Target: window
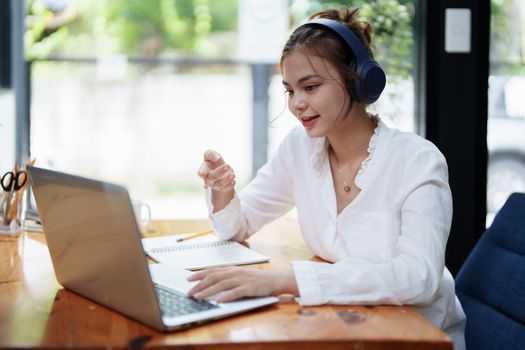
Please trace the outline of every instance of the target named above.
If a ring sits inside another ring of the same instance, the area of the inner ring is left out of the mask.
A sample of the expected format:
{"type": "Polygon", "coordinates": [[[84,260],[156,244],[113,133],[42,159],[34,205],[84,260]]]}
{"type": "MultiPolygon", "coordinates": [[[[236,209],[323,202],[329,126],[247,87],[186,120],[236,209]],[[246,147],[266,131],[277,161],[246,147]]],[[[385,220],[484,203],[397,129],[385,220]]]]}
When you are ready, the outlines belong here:
{"type": "Polygon", "coordinates": [[[525,102],[522,95],[525,90],[525,47],[523,41],[514,39],[525,37],[525,4],[521,1],[510,0],[502,1],[492,0],[490,63],[488,125],[488,143],[489,153],[487,195],[487,222],[490,223],[494,215],[501,207],[512,192],[525,191],[525,102]]]}
{"type": "MultiPolygon", "coordinates": [[[[196,173],[205,150],[211,147],[222,153],[234,168],[241,187],[249,181],[251,174],[252,83],[249,65],[235,58],[238,0],[204,1],[77,1],[36,1],[29,1],[28,55],[31,62],[31,152],[39,165],[122,184],[128,187],[132,196],[141,198],[151,205],[154,218],[191,217],[205,217],[207,213],[204,202],[201,182],[196,173]]],[[[387,72],[388,87],[374,109],[389,126],[414,131],[412,64],[412,26],[414,10],[412,1],[396,0],[354,1],[362,16],[375,24],[377,57],[387,72]]],[[[286,108],[280,74],[276,69],[269,82],[269,153],[274,150],[288,131],[297,124],[286,108]]],[[[288,9],[292,27],[305,21],[308,15],[339,2],[292,0],[288,9]]]]}

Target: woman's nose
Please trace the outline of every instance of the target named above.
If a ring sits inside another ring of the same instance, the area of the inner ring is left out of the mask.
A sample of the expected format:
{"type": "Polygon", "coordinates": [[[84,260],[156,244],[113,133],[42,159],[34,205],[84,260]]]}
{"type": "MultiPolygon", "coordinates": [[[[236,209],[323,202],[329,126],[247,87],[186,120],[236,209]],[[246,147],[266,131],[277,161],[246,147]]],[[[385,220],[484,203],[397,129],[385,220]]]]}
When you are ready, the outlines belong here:
{"type": "Polygon", "coordinates": [[[306,103],[302,97],[298,94],[297,94],[295,95],[294,95],[291,102],[291,106],[294,111],[301,111],[305,109],[306,107],[306,103]]]}

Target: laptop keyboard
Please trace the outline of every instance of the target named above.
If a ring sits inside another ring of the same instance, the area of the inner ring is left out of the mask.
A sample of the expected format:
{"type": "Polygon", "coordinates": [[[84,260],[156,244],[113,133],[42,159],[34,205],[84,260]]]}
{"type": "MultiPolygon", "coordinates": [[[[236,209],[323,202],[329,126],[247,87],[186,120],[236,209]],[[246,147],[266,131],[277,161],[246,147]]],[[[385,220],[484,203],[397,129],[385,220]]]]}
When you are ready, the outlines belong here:
{"type": "Polygon", "coordinates": [[[155,290],[159,301],[162,317],[174,317],[217,308],[217,305],[204,301],[200,301],[190,297],[180,292],[166,288],[158,284],[154,284],[155,290]]]}

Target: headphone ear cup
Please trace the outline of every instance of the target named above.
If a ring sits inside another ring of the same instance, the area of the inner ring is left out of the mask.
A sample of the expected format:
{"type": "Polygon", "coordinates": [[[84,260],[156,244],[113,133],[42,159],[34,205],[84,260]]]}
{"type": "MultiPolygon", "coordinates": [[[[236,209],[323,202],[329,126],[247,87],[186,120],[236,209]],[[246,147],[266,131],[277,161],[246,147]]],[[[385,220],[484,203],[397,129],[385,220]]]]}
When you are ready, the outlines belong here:
{"type": "Polygon", "coordinates": [[[359,71],[359,75],[361,76],[363,80],[356,83],[357,90],[361,96],[366,96],[366,100],[368,103],[372,103],[376,101],[380,96],[386,84],[386,76],[383,70],[375,60],[369,60],[363,65],[359,71]]]}

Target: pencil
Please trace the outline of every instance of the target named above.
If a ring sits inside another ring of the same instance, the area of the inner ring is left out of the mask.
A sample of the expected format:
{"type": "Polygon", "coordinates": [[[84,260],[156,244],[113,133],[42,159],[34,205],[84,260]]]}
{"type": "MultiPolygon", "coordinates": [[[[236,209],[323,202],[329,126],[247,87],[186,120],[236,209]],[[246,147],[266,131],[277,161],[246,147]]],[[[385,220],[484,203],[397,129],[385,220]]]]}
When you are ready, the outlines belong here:
{"type": "Polygon", "coordinates": [[[211,233],[215,231],[211,230],[205,230],[203,231],[198,232],[194,234],[192,234],[192,235],[177,239],[177,242],[181,242],[187,240],[202,236],[211,233]]]}

